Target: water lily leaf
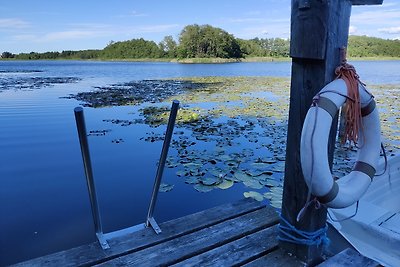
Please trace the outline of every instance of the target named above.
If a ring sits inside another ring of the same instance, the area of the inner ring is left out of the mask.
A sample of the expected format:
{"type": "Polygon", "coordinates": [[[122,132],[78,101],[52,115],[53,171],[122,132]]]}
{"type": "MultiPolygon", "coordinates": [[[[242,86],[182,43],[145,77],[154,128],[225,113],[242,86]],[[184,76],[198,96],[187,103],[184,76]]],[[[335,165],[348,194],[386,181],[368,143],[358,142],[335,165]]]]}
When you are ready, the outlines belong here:
{"type": "Polygon", "coordinates": [[[250,180],[242,182],[248,187],[252,188],[253,189],[260,189],[264,187],[256,180],[250,180]]]}
{"type": "Polygon", "coordinates": [[[277,187],[281,186],[281,183],[273,179],[269,179],[261,181],[260,182],[260,183],[269,187],[277,187]]]}
{"type": "Polygon", "coordinates": [[[264,171],[255,169],[252,169],[244,171],[249,175],[253,177],[258,176],[264,173],[264,171]]]}
{"type": "Polygon", "coordinates": [[[202,177],[199,179],[202,184],[210,186],[211,185],[213,185],[219,182],[220,180],[220,178],[214,176],[210,176],[208,177],[202,177]]]}
{"type": "Polygon", "coordinates": [[[219,156],[219,159],[222,161],[230,161],[235,160],[233,158],[228,155],[223,155],[219,156]]]}
{"type": "Polygon", "coordinates": [[[198,177],[196,176],[189,176],[185,178],[185,183],[190,184],[195,184],[199,183],[198,177]]]}
{"type": "Polygon", "coordinates": [[[263,169],[268,168],[270,164],[262,162],[255,162],[251,163],[251,166],[258,169],[263,169]]]}
{"type": "Polygon", "coordinates": [[[223,180],[223,182],[222,182],[217,185],[216,186],[221,189],[227,189],[233,186],[234,182],[230,180],[223,180]]]}
{"type": "Polygon", "coordinates": [[[258,176],[254,177],[254,179],[256,179],[262,183],[262,182],[267,180],[270,179],[271,176],[268,174],[264,173],[258,176]]]}
{"type": "Polygon", "coordinates": [[[283,188],[281,187],[274,187],[270,189],[270,191],[276,194],[281,195],[283,194],[283,188]]]}
{"type": "Polygon", "coordinates": [[[200,183],[193,186],[198,192],[209,192],[213,190],[214,188],[214,186],[208,186],[200,183]]]}
{"type": "Polygon", "coordinates": [[[218,168],[214,168],[214,169],[209,170],[209,173],[214,176],[219,177],[224,177],[226,175],[223,170],[218,168]]]}
{"type": "Polygon", "coordinates": [[[273,172],[283,173],[284,171],[284,167],[281,167],[277,166],[273,168],[272,169],[273,172]]]}
{"type": "Polygon", "coordinates": [[[265,170],[264,172],[263,170],[263,174],[269,175],[269,176],[273,174],[274,172],[269,170],[265,170]]]}
{"type": "Polygon", "coordinates": [[[278,162],[274,159],[268,159],[256,158],[258,159],[254,162],[259,163],[272,164],[278,162]]]}
{"type": "Polygon", "coordinates": [[[270,201],[270,205],[275,208],[280,209],[282,206],[282,200],[278,199],[274,199],[270,201]]]}
{"type": "Polygon", "coordinates": [[[276,159],[280,161],[285,161],[286,159],[286,157],[284,156],[277,156],[276,159]]]}
{"type": "Polygon", "coordinates": [[[234,182],[239,182],[241,181],[234,176],[228,175],[230,176],[225,176],[224,179],[227,180],[234,182]]]}
{"type": "Polygon", "coordinates": [[[190,163],[187,163],[183,164],[184,167],[190,169],[190,170],[197,169],[203,166],[201,165],[203,164],[188,162],[190,163]]]}
{"type": "Polygon", "coordinates": [[[167,192],[171,191],[174,187],[175,186],[171,184],[161,183],[159,188],[159,192],[167,192]]]}
{"type": "Polygon", "coordinates": [[[253,191],[248,191],[250,192],[244,192],[243,194],[245,198],[252,198],[258,201],[262,201],[263,199],[263,195],[257,192],[253,191]]]}
{"type": "Polygon", "coordinates": [[[267,192],[263,194],[264,197],[269,200],[273,199],[275,196],[272,192],[267,192]]]}
{"type": "Polygon", "coordinates": [[[243,182],[246,181],[252,180],[252,176],[248,175],[248,174],[241,171],[237,171],[234,175],[234,177],[238,179],[238,180],[243,182]]]}

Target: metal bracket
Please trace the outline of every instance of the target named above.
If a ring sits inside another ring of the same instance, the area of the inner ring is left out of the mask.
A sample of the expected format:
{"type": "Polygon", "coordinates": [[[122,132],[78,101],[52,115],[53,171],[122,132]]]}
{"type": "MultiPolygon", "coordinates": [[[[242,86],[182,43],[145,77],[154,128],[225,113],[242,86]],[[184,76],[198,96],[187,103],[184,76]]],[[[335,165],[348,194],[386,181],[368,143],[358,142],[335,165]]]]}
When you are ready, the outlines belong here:
{"type": "Polygon", "coordinates": [[[150,225],[156,233],[156,234],[160,234],[162,231],[160,227],[159,227],[157,223],[153,217],[150,217],[148,220],[147,226],[149,223],[150,225]]]}
{"type": "Polygon", "coordinates": [[[102,233],[96,233],[97,238],[103,250],[109,249],[110,247],[105,237],[102,233]]]}

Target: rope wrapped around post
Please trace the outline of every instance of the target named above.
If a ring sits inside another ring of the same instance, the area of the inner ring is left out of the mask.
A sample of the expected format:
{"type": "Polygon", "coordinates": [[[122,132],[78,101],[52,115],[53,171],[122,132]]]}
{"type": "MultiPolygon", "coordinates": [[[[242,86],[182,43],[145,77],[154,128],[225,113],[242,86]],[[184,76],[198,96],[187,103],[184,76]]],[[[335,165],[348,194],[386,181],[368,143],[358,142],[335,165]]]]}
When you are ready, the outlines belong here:
{"type": "Polygon", "coordinates": [[[321,246],[319,245],[325,246],[329,246],[330,241],[327,235],[327,231],[328,227],[327,223],[323,228],[310,232],[299,230],[294,226],[289,223],[282,215],[280,215],[281,221],[279,228],[278,240],[302,245],[313,246],[311,245],[321,246]]]}

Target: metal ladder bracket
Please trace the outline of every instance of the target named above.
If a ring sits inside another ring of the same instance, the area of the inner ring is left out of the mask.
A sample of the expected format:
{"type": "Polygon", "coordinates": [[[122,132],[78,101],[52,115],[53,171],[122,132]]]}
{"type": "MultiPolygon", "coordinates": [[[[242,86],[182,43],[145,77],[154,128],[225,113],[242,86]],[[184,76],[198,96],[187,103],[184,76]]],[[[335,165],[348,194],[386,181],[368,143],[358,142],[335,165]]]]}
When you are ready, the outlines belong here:
{"type": "Polygon", "coordinates": [[[110,247],[105,237],[102,233],[96,233],[97,238],[103,250],[109,249],[110,247]]]}
{"type": "Polygon", "coordinates": [[[146,225],[150,224],[150,225],[156,233],[156,234],[160,234],[162,231],[160,227],[159,227],[157,223],[153,217],[149,217],[151,218],[148,218],[148,224],[146,225]]]}

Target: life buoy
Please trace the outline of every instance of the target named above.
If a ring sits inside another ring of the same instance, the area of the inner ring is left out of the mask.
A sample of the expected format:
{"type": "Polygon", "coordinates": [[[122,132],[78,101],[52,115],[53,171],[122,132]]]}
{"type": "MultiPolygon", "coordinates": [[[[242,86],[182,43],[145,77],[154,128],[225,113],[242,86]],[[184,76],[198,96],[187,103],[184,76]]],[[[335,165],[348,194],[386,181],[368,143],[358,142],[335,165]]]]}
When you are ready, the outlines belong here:
{"type": "Polygon", "coordinates": [[[306,182],[312,194],[317,197],[318,201],[331,208],[344,208],[350,206],[359,200],[369,187],[376,170],[379,158],[381,144],[379,115],[373,98],[360,83],[358,84],[361,104],[362,124],[363,131],[359,136],[357,159],[352,171],[347,175],[334,182],[329,166],[328,159],[328,139],[333,118],[346,100],[347,91],[346,82],[342,79],[337,79],[326,85],[320,92],[316,100],[317,104],[309,109],[306,116],[301,134],[300,153],[302,170],[306,182]]]}

